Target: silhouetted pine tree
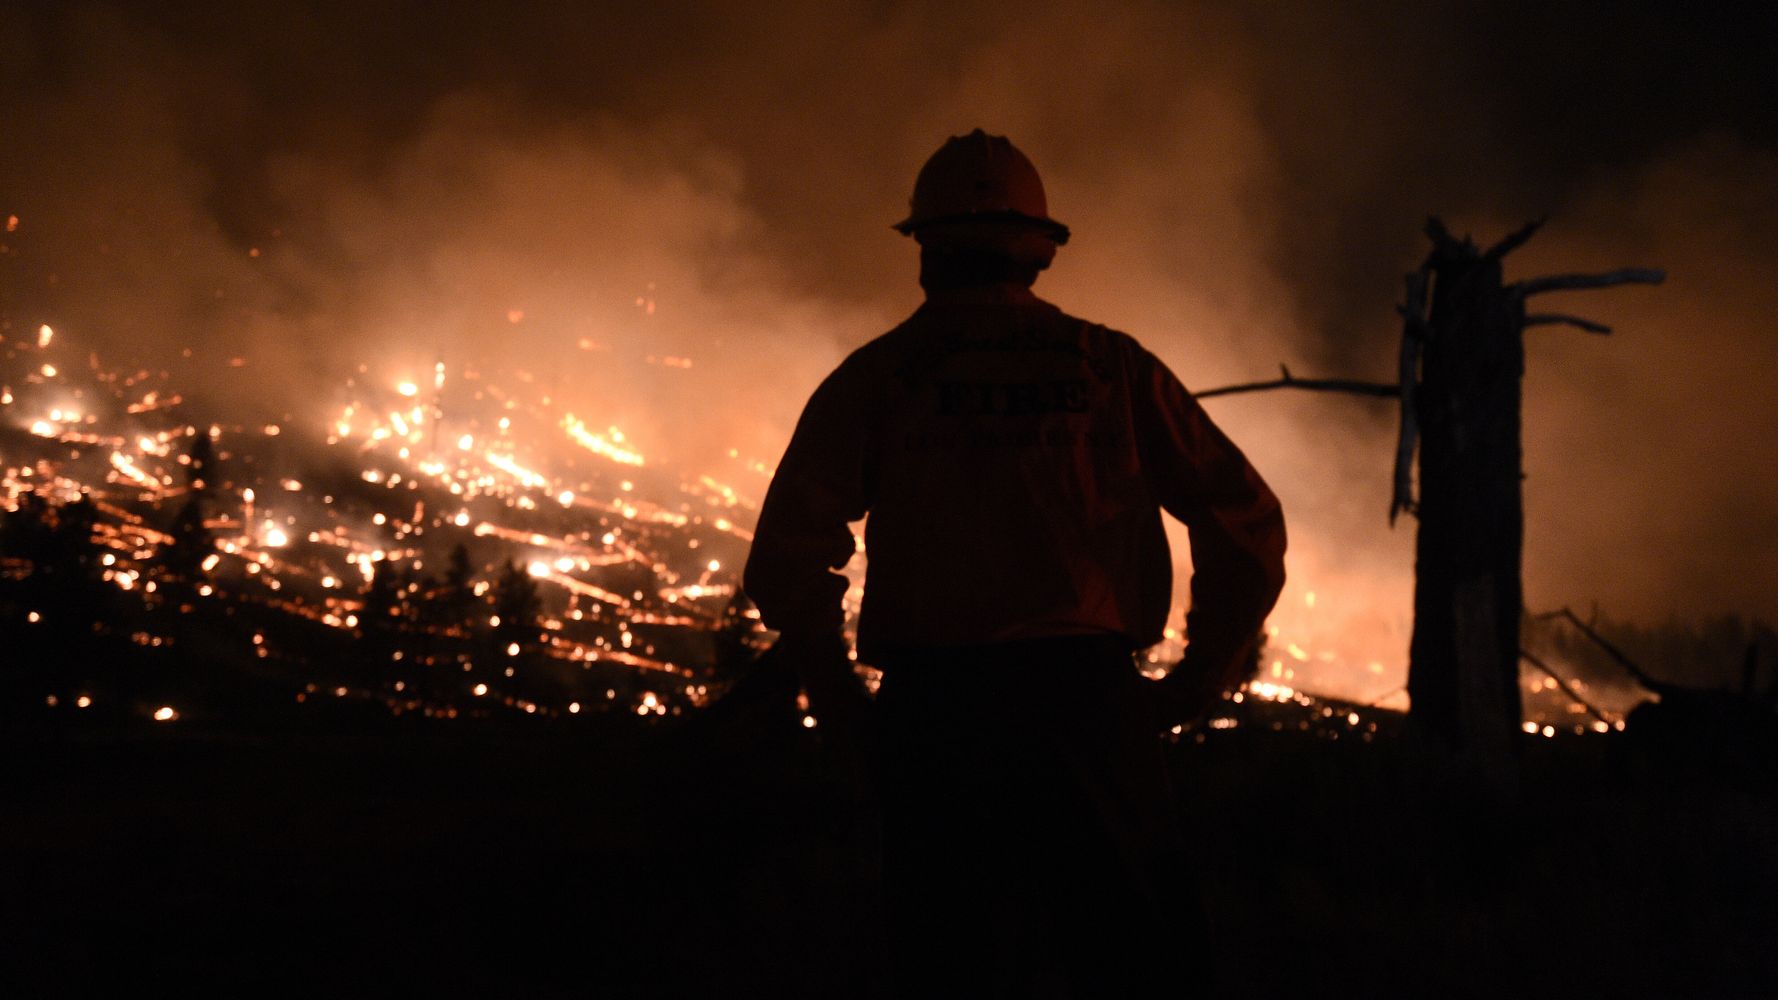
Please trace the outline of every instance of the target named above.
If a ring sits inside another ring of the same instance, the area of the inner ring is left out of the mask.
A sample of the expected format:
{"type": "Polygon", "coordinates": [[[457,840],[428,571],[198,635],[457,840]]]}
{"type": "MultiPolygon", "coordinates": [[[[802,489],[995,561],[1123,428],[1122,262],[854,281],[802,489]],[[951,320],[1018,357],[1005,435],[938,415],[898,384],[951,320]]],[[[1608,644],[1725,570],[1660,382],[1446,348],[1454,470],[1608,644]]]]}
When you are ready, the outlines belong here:
{"type": "Polygon", "coordinates": [[[207,497],[215,491],[217,476],[217,465],[213,440],[207,432],[201,430],[195,436],[187,452],[186,481],[192,492],[207,497]]]}
{"type": "Polygon", "coordinates": [[[467,635],[473,632],[472,616],[476,601],[473,589],[473,569],[466,547],[459,542],[449,553],[446,569],[429,608],[429,617],[443,628],[462,631],[467,635]]]}
{"type": "Polygon", "coordinates": [[[203,562],[214,550],[214,538],[205,521],[204,498],[194,491],[177,511],[170,530],[171,540],[161,555],[162,583],[176,603],[192,601],[204,574],[203,562]]]}
{"type": "Polygon", "coordinates": [[[393,655],[400,646],[401,631],[400,622],[404,612],[403,583],[399,578],[399,572],[390,562],[384,561],[376,564],[362,594],[362,605],[359,615],[359,624],[364,638],[362,645],[371,679],[378,682],[391,679],[398,673],[393,655]]]}
{"type": "Polygon", "coordinates": [[[0,555],[24,563],[20,568],[23,578],[29,578],[42,570],[53,541],[53,529],[54,521],[50,506],[44,498],[34,492],[19,495],[17,510],[6,513],[0,524],[0,555]]]}
{"type": "Polygon", "coordinates": [[[50,577],[50,585],[60,600],[68,604],[91,624],[101,614],[101,551],[95,537],[99,511],[89,495],[82,494],[79,498],[56,509],[50,548],[45,567],[50,577]]]}
{"type": "Polygon", "coordinates": [[[538,623],[541,606],[536,582],[524,568],[508,561],[495,584],[493,613],[500,623],[489,632],[492,648],[488,662],[501,687],[516,694],[535,689],[534,679],[526,675],[534,668],[541,635],[538,623]],[[514,671],[511,677],[505,676],[508,669],[514,671]]]}
{"type": "Polygon", "coordinates": [[[35,492],[19,495],[16,510],[0,513],[0,556],[6,560],[4,573],[0,573],[0,646],[6,653],[0,656],[0,703],[9,711],[40,707],[47,654],[54,648],[49,624],[43,617],[48,608],[45,567],[53,542],[53,516],[49,504],[35,492]]]}
{"type": "Polygon", "coordinates": [[[413,639],[414,660],[406,678],[422,692],[445,697],[457,686],[462,675],[457,655],[469,647],[476,632],[476,599],[473,589],[473,571],[466,548],[459,543],[450,552],[443,575],[426,583],[413,603],[411,614],[415,628],[413,639]]]}
{"type": "Polygon", "coordinates": [[[36,605],[48,644],[41,652],[45,663],[64,672],[92,662],[97,652],[96,631],[106,629],[114,614],[116,590],[102,581],[101,552],[94,535],[99,513],[90,496],[85,495],[52,509],[47,534],[41,537],[45,544],[31,579],[32,586],[29,602],[36,605]]]}

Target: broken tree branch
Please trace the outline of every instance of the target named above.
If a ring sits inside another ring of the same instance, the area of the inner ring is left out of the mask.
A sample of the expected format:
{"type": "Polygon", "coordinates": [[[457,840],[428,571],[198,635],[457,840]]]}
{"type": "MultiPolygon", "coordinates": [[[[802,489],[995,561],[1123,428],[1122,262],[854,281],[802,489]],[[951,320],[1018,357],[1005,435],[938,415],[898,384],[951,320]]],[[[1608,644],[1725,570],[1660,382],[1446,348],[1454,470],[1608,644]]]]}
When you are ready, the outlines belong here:
{"type": "Polygon", "coordinates": [[[1458,242],[1452,235],[1443,221],[1438,215],[1429,216],[1423,230],[1426,236],[1437,246],[1441,247],[1447,244],[1454,244],[1458,242]]]}
{"type": "Polygon", "coordinates": [[[1587,332],[1602,335],[1608,335],[1613,331],[1610,326],[1573,315],[1556,313],[1526,315],[1524,327],[1541,325],[1564,324],[1574,326],[1587,332]]]}
{"type": "Polygon", "coordinates": [[[1360,707],[1370,709],[1376,708],[1383,702],[1393,697],[1398,694],[1404,694],[1408,691],[1405,685],[1401,685],[1394,688],[1382,695],[1362,704],[1360,707]]]}
{"type": "Polygon", "coordinates": [[[1498,260],[1526,243],[1547,221],[1547,216],[1532,221],[1507,236],[1484,253],[1484,259],[1498,260]]]}
{"type": "Polygon", "coordinates": [[[1664,696],[1677,690],[1675,686],[1651,677],[1625,654],[1602,636],[1566,606],[1556,611],[1531,616],[1537,621],[1559,618],[1565,618],[1584,635],[1598,646],[1629,673],[1642,686],[1653,692],[1664,696]]]}
{"type": "Polygon", "coordinates": [[[1659,284],[1665,280],[1665,271],[1661,269],[1645,268],[1626,268],[1601,274],[1576,274],[1556,275],[1522,281],[1513,286],[1518,294],[1523,297],[1550,291],[1600,288],[1632,283],[1659,284]]]}
{"type": "Polygon", "coordinates": [[[1400,395],[1400,385],[1341,379],[1305,379],[1294,377],[1286,366],[1280,366],[1281,377],[1275,380],[1231,385],[1193,392],[1194,397],[1200,399],[1218,396],[1285,388],[1337,392],[1383,398],[1394,398],[1400,395]]]}
{"type": "Polygon", "coordinates": [[[1590,702],[1573,689],[1567,682],[1542,661],[1528,651],[1521,649],[1520,656],[1524,661],[1540,671],[1553,680],[1561,690],[1577,703],[1581,705],[1600,722],[1610,726],[1613,722],[1603,714],[1590,702]]]}

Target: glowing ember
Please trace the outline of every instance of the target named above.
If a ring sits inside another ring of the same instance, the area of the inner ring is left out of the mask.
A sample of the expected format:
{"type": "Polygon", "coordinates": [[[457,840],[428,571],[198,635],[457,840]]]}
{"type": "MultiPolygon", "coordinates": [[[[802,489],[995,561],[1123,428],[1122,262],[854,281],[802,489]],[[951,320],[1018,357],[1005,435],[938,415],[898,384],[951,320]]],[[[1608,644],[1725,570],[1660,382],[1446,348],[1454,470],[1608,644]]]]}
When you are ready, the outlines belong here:
{"type": "Polygon", "coordinates": [[[1246,690],[1255,696],[1267,700],[1281,702],[1294,700],[1298,693],[1289,686],[1278,685],[1263,681],[1257,680],[1249,683],[1246,690]]]}
{"type": "Polygon", "coordinates": [[[608,437],[590,431],[584,422],[569,413],[563,419],[562,424],[572,440],[588,450],[622,464],[640,467],[644,465],[643,455],[624,446],[624,435],[615,427],[609,429],[608,437]]]}
{"type": "Polygon", "coordinates": [[[524,486],[531,488],[540,488],[548,486],[548,479],[540,474],[520,466],[512,457],[488,453],[486,457],[487,461],[496,468],[514,477],[524,486]]]}

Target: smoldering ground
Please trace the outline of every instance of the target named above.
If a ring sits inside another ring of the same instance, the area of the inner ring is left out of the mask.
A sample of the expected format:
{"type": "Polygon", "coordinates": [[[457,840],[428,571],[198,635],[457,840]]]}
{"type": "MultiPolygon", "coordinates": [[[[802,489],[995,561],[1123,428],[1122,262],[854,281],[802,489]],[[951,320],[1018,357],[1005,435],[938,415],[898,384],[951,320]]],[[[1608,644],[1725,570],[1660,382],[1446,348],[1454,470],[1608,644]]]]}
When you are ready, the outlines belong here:
{"type": "MultiPolygon", "coordinates": [[[[450,12],[422,3],[281,5],[20,2],[0,10],[0,215],[18,217],[0,264],[6,337],[28,336],[41,322],[110,359],[189,365],[192,394],[216,408],[274,405],[300,414],[361,363],[381,372],[447,360],[547,373],[581,410],[620,422],[654,455],[691,464],[732,447],[773,460],[807,392],[836,360],[917,304],[912,248],[890,230],[920,162],[946,136],[978,125],[1011,135],[1044,170],[1054,213],[1076,229],[1039,293],[1146,340],[1195,388],[1266,376],[1282,361],[1301,373],[1391,379],[1400,277],[1424,252],[1418,224],[1432,210],[1486,242],[1533,216],[1553,216],[1547,232],[1509,260],[1509,277],[1645,263],[1669,269],[1666,286],[1575,295],[1561,307],[1617,326],[1610,339],[1545,328],[1530,335],[1526,423],[1528,598],[1535,607],[1593,603],[1639,621],[1728,612],[1778,618],[1778,473],[1764,454],[1778,432],[1767,376],[1778,359],[1773,99],[1778,23],[1769,11],[1680,15],[1661,5],[1546,4],[1503,11],[1467,3],[1370,5],[1355,13],[1307,4],[782,4],[667,4],[613,12],[551,2],[450,12]]],[[[1324,637],[1347,664],[1384,664],[1344,681],[1352,695],[1380,694],[1400,678],[1411,586],[1411,525],[1385,526],[1393,416],[1387,403],[1271,394],[1209,404],[1276,486],[1292,515],[1294,576],[1278,620],[1324,637]]]]}

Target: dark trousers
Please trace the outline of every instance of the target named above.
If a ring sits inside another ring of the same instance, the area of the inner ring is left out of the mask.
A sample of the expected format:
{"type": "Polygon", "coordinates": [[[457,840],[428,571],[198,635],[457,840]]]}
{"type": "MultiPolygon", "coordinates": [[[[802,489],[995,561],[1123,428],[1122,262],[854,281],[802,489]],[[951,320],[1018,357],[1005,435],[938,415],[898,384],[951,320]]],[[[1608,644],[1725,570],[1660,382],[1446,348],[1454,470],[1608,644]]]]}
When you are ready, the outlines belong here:
{"type": "Polygon", "coordinates": [[[1198,994],[1203,984],[1198,903],[1188,877],[1176,807],[1145,691],[1126,644],[1111,638],[1067,637],[967,649],[906,650],[887,662],[877,700],[881,742],[888,945],[898,996],[1063,997],[1198,994]]]}

